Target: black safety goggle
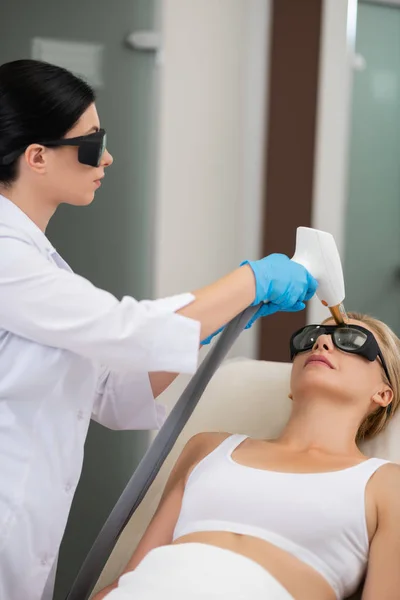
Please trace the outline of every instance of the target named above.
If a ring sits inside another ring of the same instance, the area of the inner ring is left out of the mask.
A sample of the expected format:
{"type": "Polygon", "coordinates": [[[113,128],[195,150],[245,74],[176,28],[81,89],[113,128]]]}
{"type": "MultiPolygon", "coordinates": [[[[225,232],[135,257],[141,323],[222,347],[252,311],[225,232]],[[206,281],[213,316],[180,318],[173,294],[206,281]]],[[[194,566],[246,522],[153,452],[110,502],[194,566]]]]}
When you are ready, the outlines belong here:
{"type": "MultiPolygon", "coordinates": [[[[78,146],[78,161],[83,164],[94,167],[98,167],[99,166],[106,147],[106,133],[104,129],[100,129],[99,131],[87,135],[71,138],[64,138],[60,140],[37,142],[47,147],[78,146]]],[[[0,160],[0,164],[5,166],[10,164],[20,156],[24,152],[26,148],[24,148],[10,153],[1,159],[0,160]]]]}
{"type": "Polygon", "coordinates": [[[372,362],[379,358],[387,378],[390,383],[390,378],[385,360],[374,336],[369,330],[359,325],[350,324],[348,325],[308,325],[297,331],[291,336],[290,345],[291,360],[299,353],[309,351],[313,348],[318,338],[322,335],[330,335],[333,343],[336,348],[345,352],[361,356],[372,362]]]}

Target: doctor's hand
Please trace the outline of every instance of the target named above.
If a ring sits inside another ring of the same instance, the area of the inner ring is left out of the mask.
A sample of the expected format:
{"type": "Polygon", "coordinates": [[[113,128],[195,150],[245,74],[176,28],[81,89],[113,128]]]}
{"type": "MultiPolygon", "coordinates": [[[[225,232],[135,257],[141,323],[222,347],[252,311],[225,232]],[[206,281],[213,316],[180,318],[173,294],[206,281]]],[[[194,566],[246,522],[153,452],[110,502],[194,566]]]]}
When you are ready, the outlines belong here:
{"type": "MultiPolygon", "coordinates": [[[[303,266],[290,260],[287,256],[280,254],[273,254],[257,261],[244,261],[241,265],[249,265],[254,273],[256,288],[256,293],[252,306],[261,304],[260,308],[248,323],[246,329],[250,328],[258,318],[270,315],[279,311],[288,312],[296,312],[305,309],[305,302],[311,299],[314,295],[318,286],[317,282],[303,266]]],[[[223,327],[201,342],[202,345],[209,344],[213,337],[222,331],[223,327]]]]}
{"type": "Polygon", "coordinates": [[[286,256],[282,254],[273,254],[257,261],[244,261],[242,265],[248,264],[253,271],[256,283],[256,293],[255,298],[252,304],[254,306],[263,302],[272,304],[279,308],[276,310],[286,311],[299,310],[299,303],[305,309],[305,302],[311,299],[314,295],[318,287],[318,283],[306,269],[301,265],[291,260],[286,256]]]}

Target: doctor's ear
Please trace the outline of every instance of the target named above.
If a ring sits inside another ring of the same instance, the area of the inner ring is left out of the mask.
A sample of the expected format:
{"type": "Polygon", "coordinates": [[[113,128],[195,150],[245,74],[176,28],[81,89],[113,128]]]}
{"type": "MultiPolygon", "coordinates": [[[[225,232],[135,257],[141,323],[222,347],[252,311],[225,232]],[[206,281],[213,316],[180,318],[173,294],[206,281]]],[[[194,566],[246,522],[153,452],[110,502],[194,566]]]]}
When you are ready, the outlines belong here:
{"type": "Polygon", "coordinates": [[[47,150],[45,147],[38,144],[31,144],[25,151],[24,156],[26,164],[30,169],[34,170],[37,174],[42,174],[46,172],[46,154],[47,150]]]}
{"type": "Polygon", "coordinates": [[[291,400],[293,400],[293,396],[291,392],[288,394],[288,398],[291,400]]]}

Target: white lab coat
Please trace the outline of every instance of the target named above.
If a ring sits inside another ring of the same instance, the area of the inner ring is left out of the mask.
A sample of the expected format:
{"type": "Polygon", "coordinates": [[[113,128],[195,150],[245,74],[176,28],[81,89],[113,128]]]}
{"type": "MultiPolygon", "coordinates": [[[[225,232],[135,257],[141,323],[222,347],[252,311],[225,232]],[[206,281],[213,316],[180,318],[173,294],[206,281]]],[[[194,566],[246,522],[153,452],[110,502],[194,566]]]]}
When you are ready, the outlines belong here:
{"type": "MultiPolygon", "coordinates": [[[[155,403],[149,382],[148,371],[196,372],[200,334],[200,323],[176,314],[175,311],[193,301],[191,293],[161,300],[138,302],[129,296],[119,301],[112,295],[95,287],[87,280],[73,273],[40,230],[28,217],[6,198],[0,195],[0,600],[41,600],[55,563],[73,497],[81,472],[85,439],[91,417],[106,426],[116,429],[148,429],[160,427],[164,419],[164,409],[155,403]]],[[[45,600],[52,596],[52,583],[46,587],[45,600]]]]}

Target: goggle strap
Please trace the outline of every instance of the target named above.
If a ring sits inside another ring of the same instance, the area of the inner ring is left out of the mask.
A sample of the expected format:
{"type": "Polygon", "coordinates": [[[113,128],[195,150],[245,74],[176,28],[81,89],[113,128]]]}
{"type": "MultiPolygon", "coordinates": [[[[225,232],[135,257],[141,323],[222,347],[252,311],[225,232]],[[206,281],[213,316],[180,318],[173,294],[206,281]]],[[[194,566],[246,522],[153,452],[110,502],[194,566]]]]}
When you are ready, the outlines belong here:
{"type": "MultiPolygon", "coordinates": [[[[83,143],[99,143],[100,139],[103,141],[106,134],[105,129],[100,129],[100,130],[91,134],[84,136],[79,136],[74,138],[70,138],[59,140],[37,142],[41,145],[49,147],[72,146],[77,146],[83,143]]],[[[0,166],[8,166],[26,150],[27,146],[25,147],[14,151],[0,158],[0,166]]]]}

